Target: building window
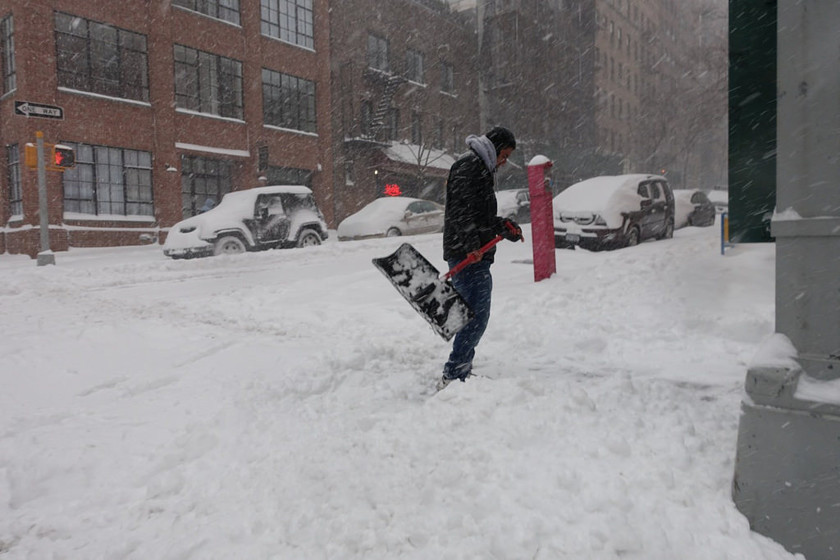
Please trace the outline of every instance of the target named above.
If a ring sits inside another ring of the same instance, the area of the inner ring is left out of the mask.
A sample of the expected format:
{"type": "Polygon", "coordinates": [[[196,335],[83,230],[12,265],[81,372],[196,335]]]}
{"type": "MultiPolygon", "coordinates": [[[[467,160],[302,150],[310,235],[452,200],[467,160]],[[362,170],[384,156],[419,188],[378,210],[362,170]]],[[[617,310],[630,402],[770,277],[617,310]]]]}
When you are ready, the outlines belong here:
{"type": "Polygon", "coordinates": [[[368,67],[385,72],[390,72],[388,53],[388,40],[369,33],[368,40],[367,57],[368,67]]]}
{"type": "Polygon", "coordinates": [[[455,92],[454,73],[454,69],[453,65],[446,63],[442,63],[441,68],[442,75],[441,78],[441,91],[445,93],[454,94],[455,92]]]}
{"type": "Polygon", "coordinates": [[[373,115],[372,104],[368,99],[361,102],[360,127],[360,131],[363,136],[369,136],[372,130],[372,121],[373,115]]]}
{"type": "Polygon", "coordinates": [[[173,0],[172,4],[178,6],[192,10],[209,16],[218,19],[238,25],[240,24],[240,13],[239,0],[173,0]]]}
{"type": "Polygon", "coordinates": [[[76,166],[63,172],[64,211],[95,215],[134,216],[154,216],[152,180],[151,153],[142,151],[102,146],[62,142],[76,150],[76,166]]]}
{"type": "Polygon", "coordinates": [[[262,69],[263,102],[263,117],[266,124],[302,131],[316,133],[316,123],[315,82],[266,69],[262,69]]]}
{"type": "Polygon", "coordinates": [[[9,194],[8,198],[10,205],[10,216],[15,217],[19,217],[23,216],[23,212],[21,182],[21,176],[18,145],[7,146],[8,182],[9,180],[9,194]]]}
{"type": "Polygon", "coordinates": [[[200,209],[214,206],[218,204],[223,196],[232,190],[232,166],[229,161],[212,159],[197,156],[183,155],[181,160],[182,172],[181,180],[182,196],[182,210],[184,218],[196,215],[200,209]]]}
{"type": "Polygon", "coordinates": [[[14,45],[14,32],[13,17],[10,15],[0,21],[0,71],[2,71],[2,87],[0,87],[0,95],[10,92],[16,88],[16,73],[14,45]]]}
{"type": "Polygon", "coordinates": [[[418,51],[409,48],[406,52],[406,78],[411,81],[421,84],[425,84],[424,71],[424,59],[423,54],[418,51]]]}
{"type": "Polygon", "coordinates": [[[311,187],[312,171],[304,169],[285,167],[272,166],[268,168],[266,175],[268,180],[268,184],[281,185],[299,185],[311,187]]]}
{"type": "Polygon", "coordinates": [[[314,36],[312,0],[261,0],[261,33],[267,36],[277,38],[282,41],[303,47],[314,49],[314,36]]]}
{"type": "Polygon", "coordinates": [[[411,129],[411,141],[413,144],[420,145],[423,139],[422,134],[421,116],[419,112],[412,112],[411,129]]]}
{"type": "Polygon", "coordinates": [[[390,140],[397,140],[399,133],[399,118],[400,114],[398,108],[391,107],[388,112],[387,131],[388,134],[387,139],[390,140]]]}
{"type": "Polygon", "coordinates": [[[232,118],[239,119],[243,118],[242,63],[235,60],[175,44],[174,49],[175,79],[175,107],[232,118]]]}
{"type": "Polygon", "coordinates": [[[345,183],[347,186],[351,186],[355,185],[355,177],[354,162],[350,161],[344,163],[345,177],[345,183]]]}
{"type": "Polygon", "coordinates": [[[62,13],[55,12],[56,62],[59,86],[108,96],[145,101],[149,101],[147,36],[104,24],[62,13]]]}

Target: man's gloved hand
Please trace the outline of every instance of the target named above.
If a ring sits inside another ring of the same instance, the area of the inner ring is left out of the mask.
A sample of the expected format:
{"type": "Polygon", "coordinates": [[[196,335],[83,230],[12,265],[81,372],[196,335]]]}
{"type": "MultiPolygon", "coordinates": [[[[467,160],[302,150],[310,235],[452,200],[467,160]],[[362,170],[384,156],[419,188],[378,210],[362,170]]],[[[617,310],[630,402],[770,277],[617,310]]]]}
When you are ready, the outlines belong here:
{"type": "Polygon", "coordinates": [[[510,219],[504,219],[502,222],[502,231],[499,233],[506,239],[512,241],[524,241],[521,228],[516,222],[510,219]]]}

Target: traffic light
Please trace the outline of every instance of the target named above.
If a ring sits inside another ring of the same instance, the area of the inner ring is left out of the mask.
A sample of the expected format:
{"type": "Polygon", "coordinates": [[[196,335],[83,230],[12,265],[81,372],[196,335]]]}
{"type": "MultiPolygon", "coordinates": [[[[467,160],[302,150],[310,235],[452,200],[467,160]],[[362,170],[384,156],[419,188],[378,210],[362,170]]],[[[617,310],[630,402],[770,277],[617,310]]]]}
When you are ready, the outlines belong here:
{"type": "Polygon", "coordinates": [[[74,151],[71,147],[63,145],[54,145],[51,151],[50,166],[56,169],[62,170],[74,167],[75,165],[75,155],[74,151]]]}
{"type": "Polygon", "coordinates": [[[36,169],[38,164],[37,153],[37,149],[35,144],[31,143],[25,143],[25,164],[28,168],[32,169],[36,169]]]}
{"type": "MultiPolygon", "coordinates": [[[[43,145],[45,156],[45,169],[49,171],[63,171],[75,166],[75,153],[72,147],[59,144],[44,143],[43,145]]],[[[37,149],[35,144],[28,142],[25,146],[25,156],[24,161],[26,166],[32,169],[37,169],[38,163],[37,149]]]]}

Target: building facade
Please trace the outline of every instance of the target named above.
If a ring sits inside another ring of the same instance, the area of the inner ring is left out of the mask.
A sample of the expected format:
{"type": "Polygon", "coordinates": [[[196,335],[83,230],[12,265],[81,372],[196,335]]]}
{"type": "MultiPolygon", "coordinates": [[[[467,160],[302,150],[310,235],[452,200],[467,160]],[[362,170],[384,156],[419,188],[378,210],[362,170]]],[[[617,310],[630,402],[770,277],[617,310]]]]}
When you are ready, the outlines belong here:
{"type": "Polygon", "coordinates": [[[690,27],[686,3],[673,0],[597,0],[595,9],[596,25],[595,47],[597,60],[595,77],[597,106],[596,121],[598,143],[602,150],[618,158],[622,170],[667,173],[676,156],[674,152],[677,144],[675,137],[679,130],[674,127],[680,108],[678,103],[681,77],[689,68],[688,50],[696,35],[690,27]]]}
{"type": "MultiPolygon", "coordinates": [[[[714,58],[716,51],[726,52],[725,34],[709,35],[709,16],[716,10],[725,14],[725,4],[718,0],[504,0],[453,0],[453,6],[474,13],[480,38],[482,119],[492,124],[507,123],[521,140],[520,165],[539,152],[553,160],[556,191],[577,180],[596,175],[633,172],[664,173],[678,186],[710,188],[721,179],[711,181],[707,169],[725,169],[726,106],[725,57],[714,58]],[[711,35],[719,44],[702,43],[711,35]]],[[[507,170],[515,183],[525,174],[507,170]]]]}
{"type": "Polygon", "coordinates": [[[331,42],[332,122],[333,129],[334,191],[341,194],[335,198],[334,213],[338,221],[376,198],[386,195],[400,194],[443,202],[445,180],[456,155],[466,150],[465,136],[479,132],[479,94],[476,66],[477,43],[474,24],[440,0],[341,0],[332,2],[331,42]]]}
{"type": "Polygon", "coordinates": [[[50,249],[60,251],[72,246],[102,246],[134,244],[157,239],[174,223],[218,202],[226,192],[267,184],[304,184],[311,188],[328,221],[332,221],[333,184],[329,73],[329,8],[327,0],[147,0],[119,3],[119,10],[108,0],[33,0],[26,2],[0,0],[0,163],[0,252],[35,254],[40,250],[37,172],[24,164],[25,144],[35,142],[36,131],[42,131],[46,142],[66,144],[76,149],[76,167],[63,173],[47,172],[47,190],[50,249]],[[23,101],[63,108],[63,119],[43,119],[20,112],[23,101]]]}
{"type": "Polygon", "coordinates": [[[594,68],[596,61],[593,47],[595,39],[594,7],[591,3],[550,0],[489,0],[475,4],[480,35],[481,57],[482,112],[486,126],[501,125],[511,128],[517,136],[518,147],[511,162],[520,165],[506,169],[503,178],[514,186],[526,186],[524,166],[536,154],[548,156],[554,163],[553,173],[555,181],[569,184],[592,168],[596,149],[594,68]]]}

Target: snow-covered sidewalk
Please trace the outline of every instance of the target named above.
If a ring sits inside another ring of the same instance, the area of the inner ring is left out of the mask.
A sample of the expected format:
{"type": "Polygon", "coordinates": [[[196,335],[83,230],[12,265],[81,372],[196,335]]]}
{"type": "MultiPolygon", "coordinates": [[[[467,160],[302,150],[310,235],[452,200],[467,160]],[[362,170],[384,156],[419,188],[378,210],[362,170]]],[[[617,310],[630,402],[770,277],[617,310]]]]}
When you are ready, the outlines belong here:
{"type": "Polygon", "coordinates": [[[674,239],[607,253],[557,251],[558,274],[534,285],[530,244],[502,244],[496,257],[493,316],[475,362],[478,377],[429,395],[450,347],[436,336],[369,262],[408,240],[441,268],[440,235],[341,243],[332,240],[320,247],[186,261],[168,261],[157,247],[76,250],[56,254],[56,267],[38,267],[26,257],[0,255],[0,310],[3,320],[0,408],[0,558],[251,559],[296,558],[770,560],[796,558],[771,541],[751,532],[729,496],[745,367],[763,339],[773,332],[773,245],[739,246],[720,256],[716,227],[678,230],[674,239]]]}

